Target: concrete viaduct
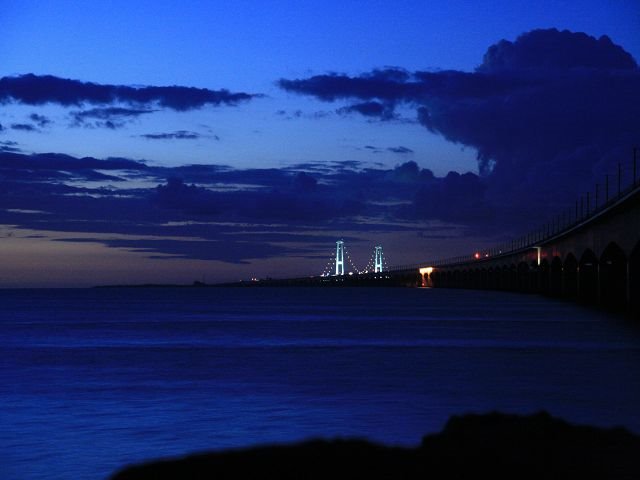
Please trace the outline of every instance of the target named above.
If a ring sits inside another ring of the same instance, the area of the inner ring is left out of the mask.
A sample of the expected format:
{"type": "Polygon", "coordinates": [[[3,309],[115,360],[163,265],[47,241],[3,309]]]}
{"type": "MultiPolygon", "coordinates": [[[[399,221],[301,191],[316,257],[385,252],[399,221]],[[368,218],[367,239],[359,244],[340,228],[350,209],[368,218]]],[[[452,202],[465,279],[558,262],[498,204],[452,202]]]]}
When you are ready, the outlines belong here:
{"type": "Polygon", "coordinates": [[[620,312],[629,312],[640,318],[640,182],[635,182],[635,175],[632,185],[614,198],[591,210],[584,211],[584,199],[580,213],[576,203],[576,216],[569,221],[552,222],[539,232],[525,236],[501,247],[465,257],[395,268],[389,273],[409,284],[412,278],[428,287],[487,289],[536,293],[575,300],[620,312]]]}

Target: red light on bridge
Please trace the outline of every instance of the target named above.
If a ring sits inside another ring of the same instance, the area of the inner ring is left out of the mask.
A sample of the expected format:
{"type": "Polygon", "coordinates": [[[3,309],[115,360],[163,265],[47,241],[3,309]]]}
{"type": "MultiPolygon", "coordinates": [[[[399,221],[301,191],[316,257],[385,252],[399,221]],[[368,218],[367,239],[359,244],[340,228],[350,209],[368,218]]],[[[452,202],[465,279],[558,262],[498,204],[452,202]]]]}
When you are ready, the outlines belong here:
{"type": "Polygon", "coordinates": [[[479,254],[481,253],[477,252],[474,254],[474,258],[477,259],[479,259],[481,255],[479,254]]]}

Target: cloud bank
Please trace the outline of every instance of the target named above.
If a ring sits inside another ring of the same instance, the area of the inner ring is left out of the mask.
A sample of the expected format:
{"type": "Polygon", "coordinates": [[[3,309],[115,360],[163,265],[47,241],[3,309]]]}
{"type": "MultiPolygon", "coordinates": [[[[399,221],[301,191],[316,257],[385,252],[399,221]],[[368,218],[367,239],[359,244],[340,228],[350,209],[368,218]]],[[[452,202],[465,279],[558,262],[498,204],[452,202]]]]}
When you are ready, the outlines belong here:
{"type": "Polygon", "coordinates": [[[605,172],[613,171],[618,161],[629,159],[632,148],[640,144],[638,116],[640,109],[640,70],[632,56],[605,36],[597,38],[581,33],[548,29],[525,33],[512,42],[503,40],[490,47],[475,72],[447,71],[409,72],[400,68],[377,70],[358,76],[339,74],[319,75],[304,79],[282,79],[277,83],[286,91],[313,96],[322,101],[358,101],[340,110],[385,119],[400,105],[413,108],[420,123],[428,130],[452,142],[477,149],[479,173],[486,178],[487,192],[498,209],[500,205],[526,209],[533,202],[544,209],[571,200],[582,189],[587,188],[605,172]]]}
{"type": "Polygon", "coordinates": [[[446,196],[464,190],[464,199],[481,205],[473,196],[482,196],[482,188],[469,188],[479,177],[469,173],[457,183],[455,177],[437,178],[428,170],[420,169],[415,162],[407,162],[392,169],[375,169],[352,161],[328,163],[322,162],[267,169],[236,169],[222,165],[189,165],[178,167],[159,167],[124,158],[81,158],[60,154],[28,155],[10,152],[17,144],[8,142],[2,145],[7,151],[0,153],[0,223],[18,228],[59,232],[74,232],[75,236],[63,241],[98,242],[108,246],[143,253],[152,258],[185,258],[245,263],[251,259],[278,257],[288,252],[310,257],[334,243],[335,232],[358,232],[365,238],[372,232],[414,232],[415,225],[426,219],[459,219],[460,214],[451,214],[451,209],[425,210],[416,202],[423,201],[421,195],[438,196],[446,204],[446,196]],[[113,235],[127,235],[126,240],[113,235]]]}
{"type": "Polygon", "coordinates": [[[127,123],[143,115],[154,113],[157,110],[146,108],[102,107],[78,111],[74,111],[70,113],[72,120],[71,126],[76,127],[99,128],[105,128],[113,130],[124,127],[127,123]]]}
{"type": "Polygon", "coordinates": [[[148,86],[136,87],[124,85],[101,84],[46,75],[25,74],[18,76],[0,78],[0,102],[4,103],[12,101],[28,105],[56,104],[67,107],[78,106],[85,104],[98,105],[123,104],[140,107],[160,107],[180,111],[192,110],[207,106],[219,106],[224,105],[233,106],[260,96],[260,95],[241,92],[231,92],[225,89],[215,90],[181,86],[148,86]]]}
{"type": "MultiPolygon", "coordinates": [[[[139,135],[143,138],[150,140],[171,140],[175,139],[182,140],[193,140],[198,139],[202,137],[202,135],[196,132],[189,131],[183,130],[169,133],[161,133],[145,134],[139,135]]],[[[216,135],[215,139],[219,139],[216,135]]]]}

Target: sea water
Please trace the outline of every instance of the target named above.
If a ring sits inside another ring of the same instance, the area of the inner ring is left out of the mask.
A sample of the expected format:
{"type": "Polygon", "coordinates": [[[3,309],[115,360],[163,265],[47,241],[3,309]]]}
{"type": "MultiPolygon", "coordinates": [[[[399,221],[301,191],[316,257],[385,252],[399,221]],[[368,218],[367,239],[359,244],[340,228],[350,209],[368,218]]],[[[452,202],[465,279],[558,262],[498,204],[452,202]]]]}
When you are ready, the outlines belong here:
{"type": "Polygon", "coordinates": [[[480,291],[386,288],[117,288],[74,290],[0,290],[0,478],[26,480],[32,479],[105,478],[127,464],[209,450],[269,443],[285,443],[311,438],[358,437],[388,444],[416,446],[424,435],[439,431],[451,415],[494,411],[532,413],[543,409],[573,422],[604,426],[621,425],[640,434],[640,328],[632,322],[569,303],[536,296],[480,291]]]}

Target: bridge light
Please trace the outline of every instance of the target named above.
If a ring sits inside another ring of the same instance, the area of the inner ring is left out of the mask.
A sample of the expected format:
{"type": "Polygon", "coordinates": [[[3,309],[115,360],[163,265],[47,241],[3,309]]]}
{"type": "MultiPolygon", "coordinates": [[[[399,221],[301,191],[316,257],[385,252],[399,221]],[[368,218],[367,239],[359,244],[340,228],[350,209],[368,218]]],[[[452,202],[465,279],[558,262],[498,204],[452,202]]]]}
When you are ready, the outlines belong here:
{"type": "Polygon", "coordinates": [[[532,247],[537,250],[537,265],[540,266],[541,264],[541,248],[543,247],[535,246],[537,247],[532,247]]]}
{"type": "Polygon", "coordinates": [[[474,254],[474,258],[477,259],[481,258],[480,257],[480,253],[478,252],[477,252],[474,254]]]}

